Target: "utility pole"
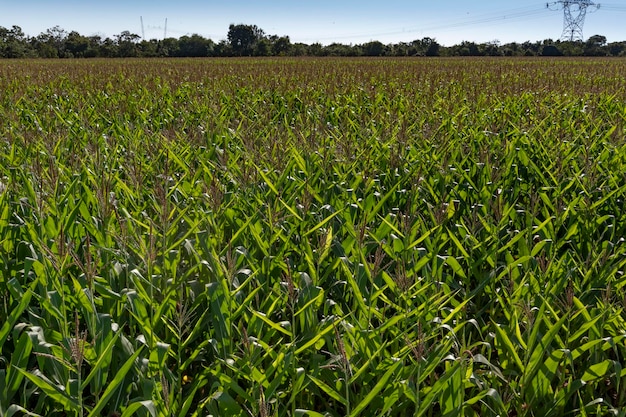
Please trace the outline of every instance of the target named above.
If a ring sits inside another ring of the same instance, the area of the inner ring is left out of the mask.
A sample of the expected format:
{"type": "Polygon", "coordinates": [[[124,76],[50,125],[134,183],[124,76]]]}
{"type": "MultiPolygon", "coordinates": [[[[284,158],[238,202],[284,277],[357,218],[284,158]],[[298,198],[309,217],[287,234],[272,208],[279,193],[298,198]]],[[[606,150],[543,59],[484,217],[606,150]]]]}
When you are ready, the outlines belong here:
{"type": "Polygon", "coordinates": [[[599,9],[601,5],[591,0],[562,0],[546,4],[547,8],[554,10],[559,10],[562,8],[564,12],[564,18],[563,31],[560,40],[563,41],[583,41],[583,27],[587,11],[593,12],[599,9]]]}

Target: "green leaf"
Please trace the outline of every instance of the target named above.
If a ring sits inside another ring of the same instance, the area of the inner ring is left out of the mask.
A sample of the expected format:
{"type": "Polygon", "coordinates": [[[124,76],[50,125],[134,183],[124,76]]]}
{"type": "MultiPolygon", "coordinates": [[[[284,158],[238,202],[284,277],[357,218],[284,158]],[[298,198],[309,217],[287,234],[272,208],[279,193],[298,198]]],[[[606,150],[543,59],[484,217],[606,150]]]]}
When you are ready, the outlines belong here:
{"type": "MultiPolygon", "coordinates": [[[[86,387],[91,382],[93,378],[97,376],[101,376],[105,378],[109,370],[104,368],[110,364],[111,357],[111,353],[116,342],[121,334],[121,329],[109,340],[107,344],[104,348],[99,354],[98,358],[96,362],[92,364],[90,372],[83,382],[83,387],[86,387]]],[[[103,381],[99,381],[98,386],[104,385],[103,381]]]]}
{"type": "Polygon", "coordinates": [[[462,278],[466,279],[467,277],[462,267],[458,261],[453,257],[451,256],[447,256],[446,259],[446,263],[450,266],[451,266],[455,274],[459,275],[462,278]]]}
{"type": "Polygon", "coordinates": [[[88,415],[88,417],[96,417],[100,415],[102,410],[113,396],[118,387],[120,386],[133,366],[135,361],[139,356],[144,348],[140,346],[119,369],[98,402],[88,415]]]}
{"type": "Polygon", "coordinates": [[[518,370],[521,374],[525,368],[523,363],[518,355],[515,347],[505,331],[497,324],[495,322],[493,327],[496,333],[496,345],[504,354],[503,356],[507,357],[512,358],[514,363],[517,367],[518,370]]]}
{"type": "Polygon", "coordinates": [[[453,372],[453,373],[447,383],[445,388],[441,394],[441,406],[443,415],[456,415],[462,408],[465,395],[463,384],[462,362],[461,362],[458,370],[452,371],[454,367],[445,372],[453,372]]]}
{"type": "MultiPolygon", "coordinates": [[[[449,237],[455,245],[456,247],[459,251],[462,256],[466,259],[471,259],[470,255],[465,249],[462,244],[456,236],[457,235],[448,228],[446,228],[449,237]]],[[[454,204],[451,204],[452,207],[454,207],[454,204]]]]}
{"type": "Polygon", "coordinates": [[[276,323],[271,320],[263,313],[257,311],[251,310],[251,313],[255,316],[259,318],[268,325],[275,330],[284,334],[292,338],[292,332],[286,329],[282,326],[290,324],[289,322],[276,323]]]}
{"type": "MultiPolygon", "coordinates": [[[[10,313],[0,328],[0,354],[2,354],[2,349],[5,343],[8,336],[20,318],[22,314],[29,304],[32,296],[32,292],[28,289],[22,296],[19,301],[18,305],[10,309],[10,313]]],[[[19,286],[19,284],[15,278],[14,278],[9,281],[14,282],[19,286]]]]}
{"type": "Polygon", "coordinates": [[[300,409],[296,409],[295,412],[295,416],[302,417],[327,417],[326,415],[316,412],[308,410],[300,409]]]}
{"type": "Polygon", "coordinates": [[[151,350],[149,358],[150,366],[154,368],[155,372],[165,367],[165,361],[167,357],[167,354],[170,348],[170,345],[162,342],[157,342],[155,347],[151,350]]]}
{"type": "Polygon", "coordinates": [[[312,227],[306,232],[304,233],[303,237],[307,237],[313,233],[317,230],[321,228],[329,222],[335,217],[342,213],[342,209],[334,212],[330,215],[325,218],[320,222],[319,222],[312,227]]]}
{"type": "Polygon", "coordinates": [[[306,377],[306,373],[303,367],[296,370],[296,375],[291,385],[291,392],[290,397],[289,404],[295,404],[298,400],[299,396],[302,394],[302,390],[306,387],[305,383],[306,377]]]}
{"type": "Polygon", "coordinates": [[[482,401],[486,398],[490,398],[494,400],[495,403],[499,406],[501,410],[505,410],[505,406],[500,396],[496,390],[491,388],[481,392],[477,395],[464,402],[464,407],[469,407],[482,401]]]}
{"type": "Polygon", "coordinates": [[[66,391],[54,384],[38,370],[32,372],[28,372],[17,367],[16,369],[49,397],[64,408],[64,410],[73,412],[79,414],[80,406],[77,399],[70,397],[66,391]]]}
{"type": "Polygon", "coordinates": [[[610,368],[614,368],[614,362],[608,359],[593,365],[586,369],[581,379],[584,383],[588,383],[600,379],[605,378],[609,372],[610,368]]]}
{"type": "MultiPolygon", "coordinates": [[[[568,318],[566,314],[554,324],[550,327],[545,315],[545,310],[542,308],[537,316],[544,321],[549,327],[548,332],[542,337],[534,349],[530,344],[528,348],[533,350],[527,362],[522,384],[526,386],[534,377],[540,366],[544,363],[543,358],[545,354],[549,354],[552,350],[550,344],[560,330],[562,329],[563,325],[568,318]]],[[[539,323],[535,323],[535,328],[531,334],[530,339],[533,340],[533,332],[535,337],[537,337],[536,330],[541,327],[539,323]]]]}
{"type": "Polygon", "coordinates": [[[350,384],[356,383],[361,377],[370,367],[374,360],[381,360],[378,357],[384,350],[388,344],[384,341],[379,348],[371,355],[369,356],[367,361],[356,371],[350,379],[350,384]]]}
{"type": "Polygon", "coordinates": [[[342,320],[336,317],[332,322],[322,329],[317,331],[315,336],[310,339],[305,343],[297,349],[296,348],[295,354],[298,355],[303,352],[311,346],[315,345],[318,341],[328,333],[334,330],[335,325],[342,320]]]}
{"type": "MultiPolygon", "coordinates": [[[[461,363],[457,360],[453,366],[444,373],[434,384],[423,399],[420,402],[418,411],[415,415],[418,417],[425,415],[430,410],[433,403],[438,396],[439,398],[449,385],[448,381],[458,372],[460,372],[461,363]]],[[[446,402],[448,398],[444,397],[442,401],[446,402]]],[[[454,395],[458,395],[456,392],[454,395]]]]}
{"type": "Polygon", "coordinates": [[[201,407],[197,407],[197,400],[195,396],[198,390],[206,386],[207,382],[205,378],[201,378],[194,381],[193,388],[191,392],[185,393],[183,398],[184,400],[182,405],[179,410],[178,415],[181,417],[190,415],[189,410],[192,406],[196,405],[196,413],[201,407]]]}
{"type": "Polygon", "coordinates": [[[273,193],[278,196],[280,196],[280,194],[277,188],[265,173],[264,170],[256,166],[257,171],[273,193]]]}
{"type": "Polygon", "coordinates": [[[324,392],[332,398],[337,401],[341,404],[347,406],[349,401],[342,395],[323,381],[308,374],[308,378],[317,386],[324,392]]]}
{"type": "Polygon", "coordinates": [[[19,369],[25,369],[27,368],[29,356],[32,350],[32,342],[29,335],[26,333],[22,333],[11,357],[11,363],[6,372],[6,385],[4,388],[3,399],[0,403],[5,401],[9,402],[18,390],[23,379],[23,374],[16,371],[19,369]]]}
{"type": "Polygon", "coordinates": [[[7,409],[3,411],[0,405],[0,416],[5,417],[11,417],[17,414],[18,413],[20,413],[19,416],[28,415],[26,416],[37,417],[42,417],[42,416],[33,412],[29,411],[22,407],[14,404],[10,406],[7,409]]]}
{"type": "Polygon", "coordinates": [[[382,208],[385,203],[393,196],[394,196],[401,185],[401,181],[397,181],[389,190],[378,202],[375,207],[372,208],[371,211],[368,211],[366,220],[368,223],[372,221],[382,208]]]}
{"type": "Polygon", "coordinates": [[[153,401],[142,401],[138,402],[135,402],[129,405],[124,411],[120,417],[129,417],[135,414],[139,410],[143,408],[149,412],[151,416],[156,417],[158,414],[155,406],[153,401]]]}
{"type": "Polygon", "coordinates": [[[367,394],[355,408],[354,408],[350,414],[350,417],[355,417],[361,414],[367,407],[379,394],[387,385],[391,376],[403,365],[402,361],[396,361],[381,377],[376,384],[371,388],[367,394]]]}

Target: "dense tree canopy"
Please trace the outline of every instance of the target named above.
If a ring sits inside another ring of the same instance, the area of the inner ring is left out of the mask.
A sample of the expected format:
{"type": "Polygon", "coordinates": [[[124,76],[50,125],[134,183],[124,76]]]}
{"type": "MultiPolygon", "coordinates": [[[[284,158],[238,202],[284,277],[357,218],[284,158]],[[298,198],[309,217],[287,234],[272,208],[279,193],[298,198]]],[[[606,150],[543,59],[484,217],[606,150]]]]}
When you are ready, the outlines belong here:
{"type": "Polygon", "coordinates": [[[329,45],[292,43],[288,36],[268,35],[256,25],[231,24],[225,39],[217,43],[198,34],[186,35],[179,38],[153,39],[147,40],[129,31],[124,31],[112,38],[96,36],[85,36],[73,31],[69,33],[57,25],[34,37],[26,35],[19,26],[0,27],[0,58],[52,58],[131,57],[203,57],[226,56],[626,56],[626,41],[607,43],[607,37],[593,34],[586,42],[564,42],[547,39],[543,41],[501,44],[497,41],[478,43],[467,41],[448,47],[441,46],[434,38],[426,37],[408,42],[385,44],[376,40],[361,44],[349,44],[333,43],[329,45]]]}
{"type": "Polygon", "coordinates": [[[250,56],[261,51],[265,52],[268,50],[260,45],[266,37],[263,31],[255,25],[245,25],[241,24],[237,25],[231,24],[227,36],[230,47],[233,53],[238,56],[250,56]]]}

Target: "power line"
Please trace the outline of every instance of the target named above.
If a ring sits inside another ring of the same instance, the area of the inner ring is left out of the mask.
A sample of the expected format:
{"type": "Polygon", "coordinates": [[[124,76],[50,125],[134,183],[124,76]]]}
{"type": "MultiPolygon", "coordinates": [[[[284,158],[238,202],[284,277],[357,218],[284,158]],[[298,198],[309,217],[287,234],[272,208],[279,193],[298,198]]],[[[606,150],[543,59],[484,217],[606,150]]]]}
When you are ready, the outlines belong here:
{"type": "Polygon", "coordinates": [[[626,12],[626,7],[617,5],[602,3],[601,6],[601,10],[606,10],[620,12],[626,12]]]}
{"type": "MultiPolygon", "coordinates": [[[[535,20],[539,17],[547,17],[551,14],[544,3],[539,6],[528,6],[480,14],[466,19],[461,19],[448,23],[435,24],[417,27],[415,26],[401,30],[353,33],[317,38],[316,41],[362,38],[368,38],[373,39],[378,37],[398,35],[410,33],[442,31],[470,26],[507,23],[531,20],[535,20]]],[[[564,26],[561,40],[582,40],[582,26],[586,13],[598,10],[616,12],[626,12],[626,6],[608,3],[597,4],[590,0],[562,0],[546,4],[550,6],[562,5],[565,7],[564,14],[564,26]]]]}
{"type": "Polygon", "coordinates": [[[420,30],[429,30],[452,29],[471,25],[489,23],[507,23],[514,20],[525,20],[525,18],[542,14],[545,15],[545,10],[531,10],[525,12],[515,13],[511,13],[499,16],[487,17],[470,21],[453,23],[445,25],[435,26],[429,27],[425,27],[420,30]]]}
{"type": "Polygon", "coordinates": [[[541,15],[547,16],[545,7],[539,7],[533,6],[520,8],[510,9],[506,11],[486,13],[478,15],[469,19],[460,19],[455,22],[438,24],[429,26],[413,27],[401,30],[388,31],[375,33],[370,32],[364,33],[364,32],[325,37],[316,39],[321,40],[357,38],[387,36],[428,31],[430,32],[453,29],[480,24],[499,23],[506,23],[523,20],[534,16],[541,15]]]}

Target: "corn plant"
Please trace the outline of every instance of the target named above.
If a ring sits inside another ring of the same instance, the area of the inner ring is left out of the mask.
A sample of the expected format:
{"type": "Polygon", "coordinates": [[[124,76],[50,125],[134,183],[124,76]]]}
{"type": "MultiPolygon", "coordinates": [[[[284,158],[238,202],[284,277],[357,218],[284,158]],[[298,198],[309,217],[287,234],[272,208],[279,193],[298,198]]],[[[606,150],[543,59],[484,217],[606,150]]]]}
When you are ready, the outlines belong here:
{"type": "Polygon", "coordinates": [[[626,67],[623,60],[447,59],[282,59],[86,61],[0,61],[0,295],[0,416],[355,416],[625,415],[626,294],[625,139],[626,67]]]}

